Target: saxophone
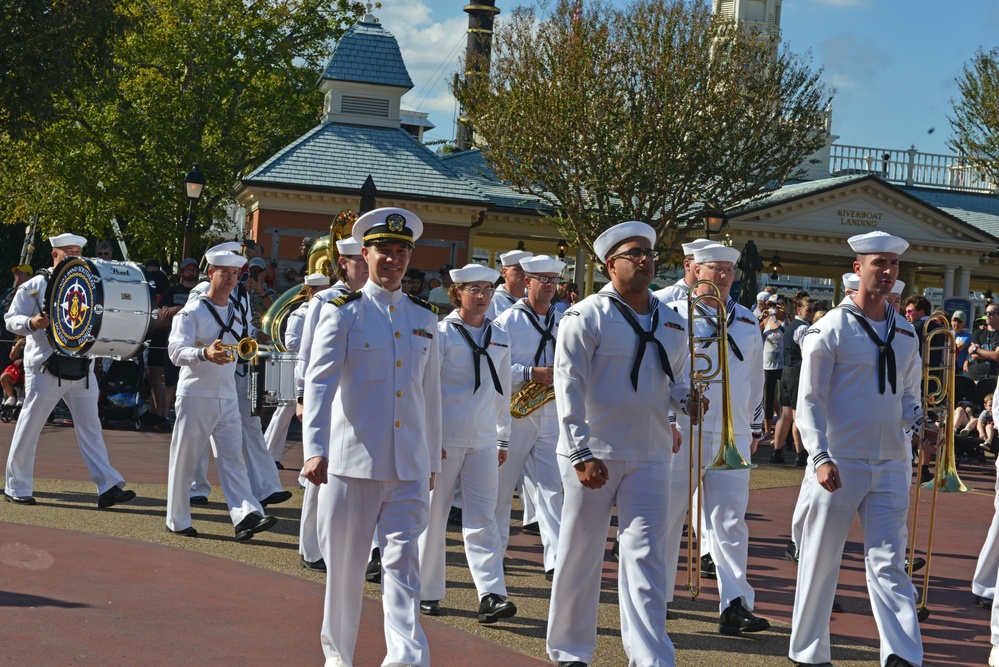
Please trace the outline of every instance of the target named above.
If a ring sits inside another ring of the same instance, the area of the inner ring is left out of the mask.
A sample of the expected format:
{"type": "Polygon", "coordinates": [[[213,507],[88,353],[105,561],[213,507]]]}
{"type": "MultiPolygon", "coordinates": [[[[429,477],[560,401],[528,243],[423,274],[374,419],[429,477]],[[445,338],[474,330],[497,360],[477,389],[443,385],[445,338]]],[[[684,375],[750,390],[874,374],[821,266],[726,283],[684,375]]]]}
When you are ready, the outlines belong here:
{"type": "Polygon", "coordinates": [[[554,387],[533,381],[529,381],[512,397],[510,409],[511,415],[515,418],[523,418],[555,398],[555,392],[554,387]]]}

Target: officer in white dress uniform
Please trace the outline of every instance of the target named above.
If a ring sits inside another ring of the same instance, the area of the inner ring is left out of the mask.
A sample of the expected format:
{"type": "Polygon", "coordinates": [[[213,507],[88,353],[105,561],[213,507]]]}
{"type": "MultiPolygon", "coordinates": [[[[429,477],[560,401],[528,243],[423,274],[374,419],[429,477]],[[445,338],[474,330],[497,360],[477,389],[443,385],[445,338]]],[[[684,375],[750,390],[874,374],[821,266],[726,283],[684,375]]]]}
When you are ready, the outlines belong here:
{"type": "Polygon", "coordinates": [[[693,253],[698,248],[716,243],[708,239],[696,239],[680,245],[684,254],[683,265],[684,274],[682,278],[678,279],[675,284],[666,287],[654,292],[654,295],[666,304],[685,299],[688,297],[690,286],[695,282],[693,253]]]}
{"type": "Polygon", "coordinates": [[[797,409],[798,426],[814,472],[802,540],[794,606],[789,657],[798,664],[827,664],[830,659],[829,615],[846,537],[854,516],[859,513],[864,530],[865,562],[870,598],[881,641],[881,662],[888,667],[920,665],[923,655],[915,602],[915,589],[904,568],[912,452],[904,428],[918,434],[921,426],[918,344],[914,330],[885,301],[898,274],[898,258],[908,246],[908,242],[880,231],[849,238],[849,245],[858,254],[854,266],[861,279],[858,293],[812,325],[803,342],[803,360],[797,409]]]}
{"type": "MultiPolygon", "coordinates": [[[[335,272],[339,279],[333,286],[318,292],[310,299],[309,307],[305,315],[301,344],[298,351],[299,357],[295,373],[297,398],[296,414],[301,420],[303,415],[304,385],[305,372],[311,352],[311,342],[325,304],[330,300],[360,289],[368,279],[368,268],[359,243],[352,238],[335,241],[339,255],[335,272]]],[[[300,525],[300,538],[299,549],[301,565],[307,569],[318,571],[327,571],[317,531],[317,516],[319,489],[315,484],[308,484],[303,474],[298,479],[304,487],[300,525]]],[[[380,578],[380,561],[376,568],[380,578]]]]}
{"type": "MultiPolygon", "coordinates": [[[[92,367],[88,367],[83,379],[71,380],[58,378],[43,365],[54,352],[45,332],[50,325],[47,309],[42,306],[49,280],[46,273],[34,276],[19,287],[5,316],[6,328],[12,333],[26,337],[23,364],[25,375],[25,400],[15,426],[7,461],[4,497],[5,501],[33,506],[33,470],[39,435],[51,412],[60,399],[64,400],[72,415],[74,429],[82,456],[98,492],[98,508],[104,508],[135,499],[134,491],[124,490],[125,480],[110,464],[97,409],[99,388],[92,367]]],[[[51,237],[53,268],[66,257],[79,257],[87,240],[82,236],[67,233],[51,237]]]]}
{"type": "Polygon", "coordinates": [[[631,665],[674,667],[674,646],[665,632],[666,526],[669,477],[668,462],[674,450],[666,408],[683,411],[689,393],[687,340],[682,319],[653,296],[648,288],[654,276],[656,230],[642,222],[624,222],[605,231],[593,243],[598,258],[605,263],[612,283],[565,311],[557,341],[555,384],[559,425],[558,460],[565,491],[561,533],[548,622],[547,645],[548,655],[562,667],[591,664],[597,646],[597,621],[603,558],[613,505],[617,506],[620,542],[619,597],[622,641],[631,665]]]}
{"type": "Polygon", "coordinates": [[[387,653],[382,665],[430,665],[428,643],[419,623],[419,573],[418,538],[428,524],[430,488],[441,464],[441,417],[440,362],[436,309],[426,302],[403,294],[400,285],[423,225],[415,214],[399,208],[380,208],[360,216],[353,227],[353,238],[362,243],[370,278],[360,290],[326,304],[313,337],[305,378],[303,441],[306,462],[303,471],[310,482],[321,485],[318,515],[319,536],[328,571],[322,642],[327,665],[352,665],[360,618],[368,546],[376,526],[382,558],[384,623],[387,653]]]}
{"type": "MultiPolygon", "coordinates": [[[[748,504],[750,470],[703,471],[700,499],[703,516],[702,543],[707,545],[715,565],[720,601],[719,633],[728,634],[763,631],[769,628],[769,621],[752,614],[756,595],[747,580],[748,543],[749,536],[745,516],[748,504]]],[[[721,297],[726,300],[729,372],[728,379],[732,426],[737,447],[744,460],[749,461],[759,439],[762,425],[762,398],[763,392],[762,341],[757,320],[751,311],[735,302],[729,295],[740,250],[710,243],[694,251],[695,279],[712,281],[718,286],[721,297]]],[[[672,480],[667,558],[671,565],[678,562],[680,538],[687,508],[688,478],[692,447],[684,447],[671,460],[672,480]]],[[[722,383],[710,383],[706,395],[715,409],[706,415],[703,427],[703,460],[707,466],[720,451],[722,431],[722,383]]],[[[707,299],[698,305],[700,315],[693,324],[694,335],[702,338],[716,335],[715,309],[707,299]]],[[[710,356],[712,367],[719,368],[718,343],[699,345],[699,351],[710,356]]],[[[688,299],[670,304],[686,322],[688,316],[688,299]]],[[[681,433],[691,434],[689,419],[681,418],[681,433]]],[[[670,586],[675,580],[675,567],[670,566],[670,586]]],[[[705,293],[706,284],[698,292],[705,293]]]]}
{"type": "MultiPolygon", "coordinates": [[[[508,545],[513,492],[521,473],[533,480],[537,490],[537,515],[544,552],[544,566],[548,579],[554,575],[562,502],[562,485],[555,454],[558,437],[558,425],[555,404],[551,400],[524,417],[512,421],[508,460],[500,469],[496,516],[502,540],[502,551],[504,555],[508,545]]],[[[509,336],[511,343],[511,395],[518,393],[529,380],[552,386],[555,343],[560,315],[551,302],[566,263],[546,255],[520,260],[526,275],[527,296],[501,315],[494,324],[509,336]]]]}
{"type": "Polygon", "coordinates": [[[500,274],[504,281],[502,285],[498,286],[491,301],[486,315],[490,320],[494,320],[503,312],[511,307],[526,295],[524,271],[520,264],[520,260],[532,258],[534,253],[518,250],[513,250],[499,255],[502,266],[500,274]]]}
{"type": "MultiPolygon", "coordinates": [[[[999,578],[999,474],[997,474],[995,512],[987,537],[979,556],[972,584],[972,591],[981,605],[991,607],[991,640],[992,648],[989,659],[989,667],[999,667],[999,605],[995,603],[996,583],[999,578]]],[[[993,395],[993,419],[999,414],[999,387],[993,395]]],[[[997,470],[999,470],[999,460],[997,460],[997,470]]]]}
{"type": "MultiPolygon", "coordinates": [[[[247,363],[237,363],[235,378],[241,424],[244,459],[253,493],[263,506],[282,503],[292,498],[291,492],[284,490],[276,467],[265,443],[260,417],[252,415],[249,394],[249,373],[247,363]]],[[[234,334],[245,337],[256,337],[257,331],[251,321],[248,293],[240,283],[230,292],[230,299],[240,314],[241,329],[234,334]]],[[[197,465],[190,493],[192,503],[206,504],[211,488],[207,480],[208,454],[207,448],[197,465]]],[[[205,255],[221,252],[239,253],[241,246],[235,242],[226,242],[209,249],[205,255]]],[[[207,292],[209,282],[202,282],[194,287],[189,296],[189,302],[207,292]]]]}
{"type": "Polygon", "coordinates": [[[438,324],[441,352],[442,376],[441,381],[442,403],[448,407],[450,418],[443,423],[443,447],[447,454],[430,497],[430,522],[427,530],[420,538],[421,590],[421,613],[438,616],[446,585],[446,525],[456,484],[460,479],[463,501],[462,524],[465,554],[480,601],[478,622],[489,623],[516,615],[516,606],[507,600],[500,537],[496,519],[498,468],[506,459],[512,419],[509,408],[510,339],[485,316],[499,272],[484,266],[470,264],[449,272],[454,283],[449,289],[449,297],[456,308],[438,324]]]}
{"type": "MultiPolygon", "coordinates": [[[[305,277],[303,287],[307,300],[287,316],[285,332],[283,342],[289,353],[297,354],[301,344],[305,320],[312,298],[317,292],[330,286],[330,277],[321,273],[314,273],[305,277]]],[[[279,405],[272,416],[264,435],[267,448],[276,464],[280,462],[286,446],[288,430],[295,416],[297,407],[297,402],[279,405]]]]}
{"type": "Polygon", "coordinates": [[[228,297],[238,281],[239,270],[246,261],[234,252],[223,251],[206,255],[210,282],[208,291],[189,301],[174,318],[168,344],[168,353],[172,362],[180,367],[176,403],[177,418],[171,440],[166,524],[169,531],[191,537],[198,535],[191,521],[189,490],[197,463],[206,454],[210,436],[214,444],[219,477],[234,526],[237,540],[244,541],[276,524],[276,518],[265,516],[262,506],[253,496],[244,460],[235,375],[234,350],[219,347],[238,343],[246,318],[228,297]]]}

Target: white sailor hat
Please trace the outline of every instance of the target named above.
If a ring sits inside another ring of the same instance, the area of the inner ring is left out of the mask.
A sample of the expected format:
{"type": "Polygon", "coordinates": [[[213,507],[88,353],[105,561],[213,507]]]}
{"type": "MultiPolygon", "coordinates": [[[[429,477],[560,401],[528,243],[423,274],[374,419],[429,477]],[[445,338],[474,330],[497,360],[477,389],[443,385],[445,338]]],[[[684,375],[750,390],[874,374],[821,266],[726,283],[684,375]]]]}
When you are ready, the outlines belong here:
{"type": "Polygon", "coordinates": [[[565,262],[559,260],[547,255],[537,255],[520,261],[521,266],[525,272],[534,274],[549,273],[560,273],[566,266],[565,262]]]}
{"type": "Polygon", "coordinates": [[[386,207],[373,210],[359,217],[352,227],[352,236],[357,243],[363,245],[380,242],[400,242],[413,246],[423,231],[423,223],[417,215],[405,209],[392,207],[386,207]]]}
{"type": "Polygon", "coordinates": [[[500,259],[503,266],[519,266],[521,261],[521,260],[529,258],[533,256],[533,252],[518,250],[513,250],[500,255],[500,259]]]}
{"type": "Polygon", "coordinates": [[[353,237],[341,239],[336,241],[336,246],[340,255],[353,256],[360,255],[361,251],[362,245],[355,240],[353,237]]]}
{"type": "Polygon", "coordinates": [[[78,246],[82,248],[87,243],[87,239],[84,237],[70,233],[66,233],[51,237],[50,236],[49,241],[53,248],[60,248],[70,246],[78,246]]]}
{"type": "Polygon", "coordinates": [[[242,249],[240,242],[231,241],[221,243],[206,250],[205,254],[207,255],[222,252],[240,253],[242,249]]]}
{"type": "Polygon", "coordinates": [[[860,283],[860,277],[855,273],[844,273],[842,277],[842,281],[844,288],[856,291],[859,289],[860,283]]]}
{"type": "Polygon", "coordinates": [[[900,255],[908,248],[909,243],[903,239],[880,231],[875,231],[866,234],[853,236],[848,239],[848,243],[853,251],[859,254],[884,253],[892,253],[900,255]]]}
{"type": "Polygon", "coordinates": [[[210,252],[206,253],[205,258],[209,265],[216,267],[229,267],[240,268],[246,263],[246,259],[240,255],[233,252],[225,251],[219,252],[210,252]]]}
{"type": "Polygon", "coordinates": [[[653,246],[656,240],[656,233],[654,228],[644,222],[636,221],[628,221],[614,225],[600,234],[593,243],[594,251],[601,262],[606,262],[609,253],[622,242],[630,238],[637,237],[645,238],[653,246]]]}
{"type": "Polygon", "coordinates": [[[330,277],[320,273],[313,273],[305,277],[304,284],[311,287],[328,286],[330,285],[330,277]]]}
{"type": "Polygon", "coordinates": [[[710,262],[728,262],[735,264],[738,260],[741,254],[738,249],[716,243],[712,243],[695,249],[693,254],[695,263],[700,264],[710,262]]]}
{"type": "Polygon", "coordinates": [[[757,294],[756,299],[757,302],[764,302],[768,301],[770,297],[770,293],[766,291],[762,291],[757,294]]]}
{"type": "Polygon", "coordinates": [[[892,288],[891,293],[894,294],[902,294],[906,284],[905,282],[900,280],[896,280],[892,288]]]}
{"type": "Polygon", "coordinates": [[[474,263],[470,263],[459,269],[451,269],[449,273],[451,280],[457,284],[481,281],[494,283],[499,279],[500,275],[498,271],[482,265],[474,263]]]}
{"type": "Polygon", "coordinates": [[[696,239],[687,243],[681,244],[681,247],[685,257],[693,256],[695,250],[704,246],[715,243],[707,239],[696,239]]]}

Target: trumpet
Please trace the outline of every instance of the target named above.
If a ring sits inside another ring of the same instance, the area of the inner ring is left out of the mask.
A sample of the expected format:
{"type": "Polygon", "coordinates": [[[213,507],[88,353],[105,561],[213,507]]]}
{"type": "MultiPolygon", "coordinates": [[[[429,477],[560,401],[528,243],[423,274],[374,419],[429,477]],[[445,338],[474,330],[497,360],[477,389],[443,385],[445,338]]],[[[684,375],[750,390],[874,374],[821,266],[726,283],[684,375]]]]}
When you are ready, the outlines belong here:
{"type": "Polygon", "coordinates": [[[701,583],[700,572],[702,519],[700,496],[701,470],[726,471],[751,469],[757,466],[747,462],[738,451],[732,418],[729,378],[729,353],[726,304],[716,283],[706,280],[698,280],[691,286],[688,298],[688,335],[691,388],[698,398],[705,395],[710,384],[721,384],[721,443],[717,454],[709,465],[703,466],[703,419],[691,420],[689,439],[691,450],[690,465],[688,471],[688,493],[687,588],[693,600],[699,596],[701,583]],[[695,332],[695,320],[718,320],[715,334],[708,336],[697,336],[695,332]],[[702,302],[714,302],[716,314],[708,317],[696,309],[702,302]],[[718,363],[714,361],[704,348],[711,343],[717,343],[718,363]],[[694,500],[695,492],[699,498],[695,512],[694,500]],[[704,294],[695,294],[703,287],[707,289],[704,294]]]}
{"type": "MultiPolygon", "coordinates": [[[[966,493],[974,490],[961,481],[956,470],[954,432],[955,379],[957,351],[956,339],[950,328],[950,322],[945,313],[936,312],[927,320],[925,327],[934,321],[941,326],[926,334],[923,345],[922,383],[923,393],[923,418],[924,430],[929,423],[931,411],[936,410],[938,418],[943,414],[944,418],[936,433],[937,462],[934,479],[923,484],[917,484],[914,504],[912,525],[909,536],[908,561],[908,576],[912,578],[921,489],[933,490],[925,556],[926,564],[917,609],[922,613],[927,603],[938,492],[966,493]],[[931,361],[939,353],[939,365],[933,365],[931,361]]],[[[917,479],[923,473],[920,464],[917,479]]]]}
{"type": "Polygon", "coordinates": [[[236,360],[237,356],[242,361],[250,361],[257,355],[259,347],[257,341],[251,337],[242,338],[237,344],[226,344],[216,341],[218,348],[226,351],[227,361],[231,362],[236,360]]]}

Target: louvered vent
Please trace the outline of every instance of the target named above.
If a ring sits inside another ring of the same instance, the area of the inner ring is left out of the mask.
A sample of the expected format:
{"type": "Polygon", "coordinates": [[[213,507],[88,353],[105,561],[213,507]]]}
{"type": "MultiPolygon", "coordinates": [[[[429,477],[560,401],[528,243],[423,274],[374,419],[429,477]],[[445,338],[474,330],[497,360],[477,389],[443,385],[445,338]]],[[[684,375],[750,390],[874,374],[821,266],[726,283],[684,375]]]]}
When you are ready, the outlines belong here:
{"type": "Polygon", "coordinates": [[[729,19],[735,19],[735,0],[716,0],[715,8],[715,12],[719,17],[729,19]]]}
{"type": "Polygon", "coordinates": [[[387,118],[389,114],[389,101],[384,99],[376,99],[346,95],[342,97],[341,108],[341,113],[352,115],[387,118]]]}

